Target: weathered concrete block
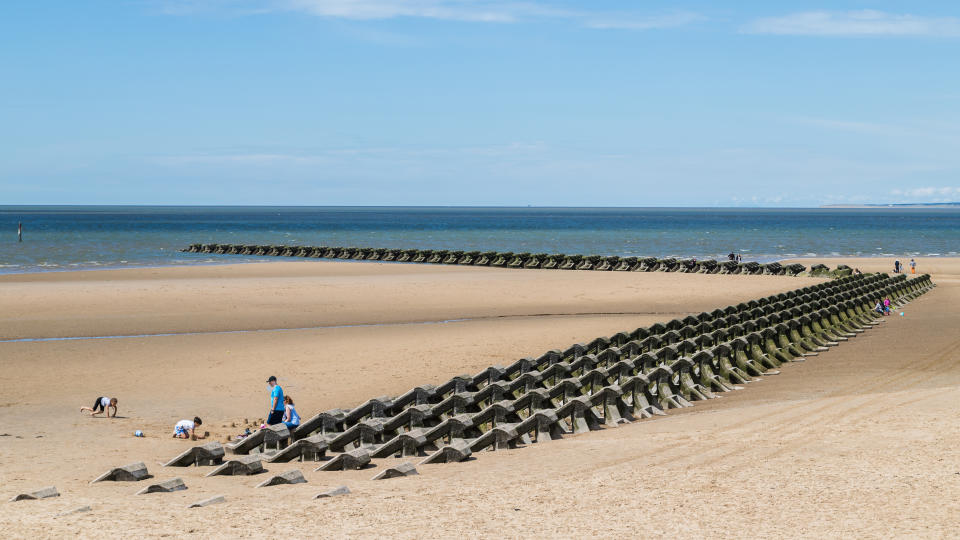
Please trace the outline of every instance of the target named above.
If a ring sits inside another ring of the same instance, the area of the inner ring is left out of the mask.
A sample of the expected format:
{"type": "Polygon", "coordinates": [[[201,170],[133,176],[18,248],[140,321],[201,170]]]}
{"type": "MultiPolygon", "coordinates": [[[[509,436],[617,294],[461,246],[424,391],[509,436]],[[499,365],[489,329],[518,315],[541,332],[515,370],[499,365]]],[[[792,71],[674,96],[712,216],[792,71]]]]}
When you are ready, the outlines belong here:
{"type": "Polygon", "coordinates": [[[291,436],[289,428],[285,424],[281,423],[280,424],[270,425],[263,429],[263,446],[265,449],[268,447],[276,448],[278,450],[286,447],[291,436]]]}
{"type": "Polygon", "coordinates": [[[225,462],[205,476],[230,475],[242,476],[262,473],[264,471],[259,455],[251,455],[249,456],[242,456],[225,462]]]}
{"type": "Polygon", "coordinates": [[[360,448],[339,454],[332,459],[316,469],[316,471],[328,471],[345,470],[360,469],[366,466],[371,461],[371,456],[369,451],[363,448],[360,448]]]}
{"type": "Polygon", "coordinates": [[[185,467],[193,465],[220,465],[225,454],[223,446],[218,442],[211,442],[200,446],[196,446],[185,451],[165,464],[164,467],[173,466],[185,467]]]}
{"type": "Polygon", "coordinates": [[[150,485],[136,493],[136,495],[141,495],[151,493],[164,493],[178,491],[187,489],[187,487],[180,478],[173,478],[173,479],[150,485]]]}
{"type": "Polygon", "coordinates": [[[85,506],[80,506],[57,514],[57,517],[61,517],[70,515],[80,513],[88,512],[92,510],[91,506],[87,505],[83,505],[85,506]]]}
{"type": "Polygon", "coordinates": [[[231,442],[227,444],[227,448],[234,454],[244,455],[249,453],[253,450],[258,448],[263,444],[264,436],[264,430],[257,430],[257,431],[249,435],[242,439],[231,442]]]}
{"type": "Polygon", "coordinates": [[[347,486],[340,486],[336,488],[318,494],[314,497],[315,499],[326,498],[349,494],[351,492],[347,486]]]}
{"type": "Polygon", "coordinates": [[[272,477],[257,485],[256,488],[285,484],[291,484],[306,483],[307,481],[300,470],[290,470],[272,477]]]}
{"type": "Polygon", "coordinates": [[[105,481],[140,481],[151,477],[144,462],[137,462],[121,467],[113,468],[91,482],[90,484],[105,481]]]}
{"type": "Polygon", "coordinates": [[[34,500],[54,497],[58,497],[60,494],[54,486],[49,486],[36,491],[17,495],[10,500],[12,502],[24,500],[34,500]]]}
{"type": "Polygon", "coordinates": [[[187,508],[194,508],[203,507],[207,506],[226,502],[225,496],[222,495],[213,497],[188,505],[187,508]]]}
{"type": "Polygon", "coordinates": [[[320,434],[298,440],[281,450],[265,459],[267,462],[288,462],[297,459],[301,461],[312,460],[317,461],[324,456],[328,446],[327,440],[324,435],[320,434]]]}
{"type": "Polygon", "coordinates": [[[450,444],[442,447],[432,454],[420,462],[420,465],[434,463],[447,463],[464,461],[470,457],[472,453],[470,446],[464,439],[454,439],[450,444]]]}
{"type": "Polygon", "coordinates": [[[379,473],[372,478],[374,480],[387,479],[405,476],[419,475],[413,464],[409,462],[405,462],[396,466],[388,468],[379,473]]]}

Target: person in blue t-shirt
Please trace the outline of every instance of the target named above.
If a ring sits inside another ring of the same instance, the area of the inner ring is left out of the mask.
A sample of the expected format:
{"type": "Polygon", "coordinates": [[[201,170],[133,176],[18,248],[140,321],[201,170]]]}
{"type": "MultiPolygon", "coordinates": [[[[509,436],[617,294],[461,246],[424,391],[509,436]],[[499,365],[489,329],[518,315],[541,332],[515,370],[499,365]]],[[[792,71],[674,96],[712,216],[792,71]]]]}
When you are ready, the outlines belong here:
{"type": "Polygon", "coordinates": [[[274,376],[270,376],[267,381],[270,391],[270,411],[268,414],[267,425],[272,425],[282,423],[285,410],[284,399],[284,394],[282,388],[277,383],[277,378],[274,376]]]}

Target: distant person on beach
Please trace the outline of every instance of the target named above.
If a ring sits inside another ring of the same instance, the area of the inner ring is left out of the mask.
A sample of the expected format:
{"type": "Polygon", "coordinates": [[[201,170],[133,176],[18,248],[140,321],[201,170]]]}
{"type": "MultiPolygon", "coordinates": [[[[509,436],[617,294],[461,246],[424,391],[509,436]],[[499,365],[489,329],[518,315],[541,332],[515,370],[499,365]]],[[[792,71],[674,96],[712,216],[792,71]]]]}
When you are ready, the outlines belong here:
{"type": "Polygon", "coordinates": [[[901,264],[899,260],[896,260],[894,264],[894,273],[900,273],[901,269],[901,264]]]}
{"type": "Polygon", "coordinates": [[[18,222],[18,242],[22,242],[22,222],[18,222]]]}
{"type": "Polygon", "coordinates": [[[291,430],[292,430],[300,425],[300,418],[295,408],[295,406],[291,396],[287,395],[284,398],[285,405],[284,410],[283,423],[291,430]]]}
{"type": "Polygon", "coordinates": [[[116,417],[117,413],[118,398],[101,397],[97,397],[92,407],[81,407],[79,412],[90,411],[92,416],[97,416],[100,414],[105,412],[107,418],[116,417]],[[111,414],[110,409],[114,409],[112,415],[111,414]]]}
{"type": "Polygon", "coordinates": [[[283,389],[277,383],[277,378],[274,376],[270,376],[267,381],[270,392],[270,411],[268,414],[267,425],[274,425],[283,422],[284,410],[284,396],[283,389]]]}
{"type": "Polygon", "coordinates": [[[741,263],[742,261],[742,256],[739,254],[737,254],[736,258],[736,262],[741,263]]]}
{"type": "Polygon", "coordinates": [[[885,298],[883,302],[883,307],[884,313],[885,315],[889,315],[891,310],[891,303],[889,298],[885,298]]]}
{"type": "Polygon", "coordinates": [[[192,421],[187,419],[181,420],[175,425],[174,438],[187,439],[202,439],[206,437],[208,433],[198,434],[196,432],[196,428],[202,424],[202,420],[198,417],[194,417],[192,421]]]}
{"type": "Polygon", "coordinates": [[[878,299],[874,308],[874,311],[881,315],[884,314],[884,309],[881,300],[878,299]]]}
{"type": "Polygon", "coordinates": [[[731,261],[735,262],[736,260],[736,256],[732,251],[728,256],[729,261],[731,261]]]}
{"type": "Polygon", "coordinates": [[[911,258],[910,262],[911,274],[915,274],[916,272],[916,264],[915,260],[911,258]]]}
{"type": "Polygon", "coordinates": [[[859,275],[862,273],[859,268],[855,268],[854,270],[854,274],[859,275]]]}

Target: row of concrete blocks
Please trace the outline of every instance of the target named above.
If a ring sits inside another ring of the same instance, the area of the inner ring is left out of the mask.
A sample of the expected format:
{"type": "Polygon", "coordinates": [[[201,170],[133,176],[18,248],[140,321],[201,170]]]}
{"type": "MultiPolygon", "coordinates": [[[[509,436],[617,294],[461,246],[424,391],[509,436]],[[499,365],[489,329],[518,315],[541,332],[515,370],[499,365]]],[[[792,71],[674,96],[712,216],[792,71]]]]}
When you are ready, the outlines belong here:
{"type": "Polygon", "coordinates": [[[281,450],[268,456],[270,460],[317,459],[327,451],[347,453],[358,447],[375,457],[414,452],[438,451],[446,441],[464,440],[472,451],[522,442],[556,438],[567,432],[585,431],[639,417],[645,417],[729,390],[758,376],[771,373],[784,362],[798,360],[854,336],[875,324],[869,312],[875,295],[889,295],[904,303],[932,286],[927,276],[912,280],[871,276],[853,280],[873,283],[862,296],[844,300],[838,294],[828,298],[842,306],[826,309],[804,304],[795,307],[800,312],[815,311],[784,320],[777,313],[753,322],[761,329],[712,346],[711,337],[702,335],[654,350],[640,351],[629,347],[605,350],[599,355],[586,354],[571,361],[562,360],[525,364],[529,369],[510,379],[505,368],[489,368],[476,377],[462,377],[440,387],[419,387],[397,399],[377,398],[351,411],[330,410],[313,417],[291,434],[284,425],[272,426],[230,446],[233,451],[241,454],[274,446],[281,450]]]}
{"type": "MultiPolygon", "coordinates": [[[[260,455],[237,456],[226,460],[223,446],[216,441],[188,449],[175,458],[166,463],[163,467],[186,467],[194,465],[215,465],[214,469],[205,475],[206,477],[219,476],[246,476],[257,475],[265,472],[260,455]],[[199,454],[203,459],[196,459],[199,454]]],[[[91,482],[137,482],[152,478],[143,462],[136,462],[125,466],[113,468],[91,482]]],[[[137,494],[174,491],[186,488],[178,477],[174,479],[152,484],[140,490],[137,494]]],[[[444,451],[421,462],[428,463],[445,461],[445,456],[451,455],[455,451],[461,461],[470,455],[470,448],[455,443],[444,451]]],[[[285,471],[262,482],[256,487],[264,487],[286,483],[297,483],[296,478],[303,478],[299,471],[285,471]]],[[[411,466],[402,465],[387,468],[372,479],[396,477],[402,473],[407,476],[417,473],[411,466]]],[[[36,492],[22,497],[44,498],[52,495],[46,492],[36,492]]],[[[349,454],[343,458],[347,461],[358,454],[349,454]]],[[[331,467],[322,467],[317,470],[329,470],[331,467]]]]}
{"type": "MultiPolygon", "coordinates": [[[[492,376],[496,376],[503,375],[503,368],[490,368],[473,379],[480,379],[492,376]]],[[[409,399],[413,393],[424,394],[424,388],[419,388],[412,391],[406,396],[408,399],[400,400],[403,403],[398,403],[398,405],[405,405],[409,399]]],[[[459,382],[465,384],[469,384],[469,381],[463,379],[469,379],[466,377],[461,377],[459,381],[453,381],[449,384],[444,386],[453,386],[453,382],[459,382]]],[[[707,340],[712,336],[699,336],[696,338],[701,345],[705,340],[707,340]]],[[[723,331],[718,331],[713,333],[713,337],[722,337],[723,331]]],[[[751,329],[751,321],[747,321],[745,324],[746,329],[749,330],[751,329]]],[[[528,364],[531,362],[526,359],[518,362],[517,364],[528,364]]],[[[558,356],[558,352],[552,352],[544,357],[554,356],[558,356]]],[[[666,337],[670,337],[671,333],[672,334],[677,337],[677,332],[668,332],[666,337]]],[[[771,319],[774,319],[774,322],[776,322],[776,315],[771,315],[771,319]]],[[[761,319],[761,323],[766,324],[762,317],[761,319]]],[[[516,376],[516,375],[507,374],[512,378],[516,376]]],[[[577,348],[583,348],[581,347],[575,347],[574,349],[575,353],[577,348]]],[[[350,413],[355,416],[357,412],[350,413]]],[[[648,342],[651,340],[644,340],[648,342]]],[[[374,408],[376,405],[374,402],[374,408]]],[[[508,367],[508,372],[510,371],[508,367]]],[[[420,399],[422,400],[422,396],[420,399]]]]}
{"type": "Polygon", "coordinates": [[[821,264],[813,265],[808,272],[804,265],[796,263],[785,265],[775,262],[764,264],[753,262],[740,263],[728,261],[644,257],[498,252],[491,251],[431,250],[312,246],[290,246],[211,244],[193,244],[182,251],[194,253],[264,256],[279,256],[352,260],[367,260],[457,265],[487,266],[513,268],[589,270],[610,271],[674,272],[720,274],[744,274],[838,276],[847,275],[852,271],[842,264],[832,271],[826,266],[821,264]]]}
{"type": "MultiPolygon", "coordinates": [[[[712,315],[704,314],[698,319],[675,320],[665,326],[658,323],[647,329],[638,329],[628,334],[623,332],[609,338],[598,338],[586,345],[577,344],[564,351],[550,351],[536,359],[521,359],[507,368],[491,367],[474,376],[458,376],[439,386],[428,385],[416,388],[393,400],[379,399],[370,401],[353,410],[344,412],[344,423],[349,424],[369,415],[390,416],[413,404],[436,402],[449,397],[451,393],[477,389],[499,380],[508,380],[515,385],[524,373],[544,369],[555,363],[576,361],[581,357],[595,354],[602,360],[615,353],[616,357],[641,353],[684,341],[690,341],[701,348],[733,338],[744,336],[748,341],[754,339],[749,335],[764,327],[781,323],[780,313],[786,312],[783,319],[788,328],[782,330],[787,332],[801,324],[810,324],[811,316],[818,314],[823,318],[839,316],[844,305],[849,317],[853,308],[850,297],[864,294],[867,289],[859,286],[839,293],[841,299],[823,298],[813,301],[808,294],[753,308],[741,304],[746,310],[741,315],[754,318],[743,320],[735,313],[722,318],[722,311],[711,321],[712,315]]],[[[295,436],[317,429],[312,418],[295,432],[295,436]]],[[[917,279],[908,284],[910,288],[919,288],[924,279],[917,279]]],[[[842,283],[832,282],[823,286],[832,289],[844,287],[842,283]]],[[[858,281],[867,282],[882,279],[877,276],[865,276],[858,281]]]]}

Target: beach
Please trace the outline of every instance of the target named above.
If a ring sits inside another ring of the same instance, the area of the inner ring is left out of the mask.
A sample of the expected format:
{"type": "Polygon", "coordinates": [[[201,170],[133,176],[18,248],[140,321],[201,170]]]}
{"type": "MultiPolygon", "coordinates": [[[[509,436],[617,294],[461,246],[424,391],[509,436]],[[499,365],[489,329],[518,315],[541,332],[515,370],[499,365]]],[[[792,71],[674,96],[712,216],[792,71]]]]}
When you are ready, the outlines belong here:
{"type": "MultiPolygon", "coordinates": [[[[376,396],[400,394],[410,389],[615,333],[823,282],[809,277],[535,270],[357,262],[304,261],[0,275],[0,356],[2,360],[0,418],[0,484],[6,497],[54,484],[60,498],[5,504],[0,523],[12,537],[95,536],[273,536],[308,537],[466,535],[481,537],[638,535],[784,536],[951,536],[960,510],[960,423],[955,414],[960,392],[960,258],[917,258],[918,267],[939,285],[880,326],[806,362],[785,365],[780,374],[669,415],[512,450],[481,452],[471,462],[418,466],[419,476],[380,482],[370,478],[386,466],[411,459],[375,459],[375,469],[314,473],[314,463],[264,464],[270,473],[301,469],[309,483],[254,489],[261,476],[202,478],[209,468],[165,469],[158,464],[192,445],[169,437],[177,420],[201,416],[213,439],[222,442],[265,415],[268,407],[267,376],[276,375],[304,418],[335,407],[350,408],[376,396]],[[88,484],[106,469],[143,460],[158,481],[181,476],[189,490],[135,497],[139,484],[88,484]],[[88,418],[77,411],[102,395],[118,396],[120,419],[88,418]],[[188,511],[187,504],[222,493],[227,503],[188,511]],[[312,495],[345,484],[352,494],[320,501],[312,495]],[[85,505],[92,511],[56,517],[58,513],[85,505]]],[[[842,263],[866,272],[891,270],[893,259],[816,259],[832,267],[842,263]]]]}

